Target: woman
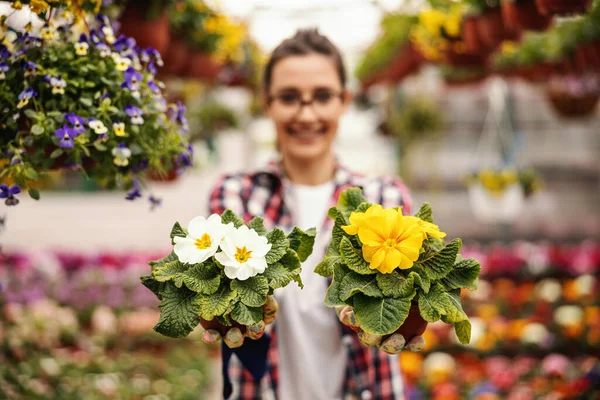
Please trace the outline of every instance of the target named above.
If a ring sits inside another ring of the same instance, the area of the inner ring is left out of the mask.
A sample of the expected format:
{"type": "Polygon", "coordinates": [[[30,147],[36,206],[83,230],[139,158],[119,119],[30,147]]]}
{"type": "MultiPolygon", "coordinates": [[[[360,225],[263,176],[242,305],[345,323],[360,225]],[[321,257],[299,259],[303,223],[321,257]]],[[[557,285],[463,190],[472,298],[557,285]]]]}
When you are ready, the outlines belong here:
{"type": "MultiPolygon", "coordinates": [[[[336,162],[333,146],[340,118],[351,101],[351,94],[346,88],[345,70],[340,52],[330,41],[315,30],[300,30],[291,38],[284,41],[274,50],[264,72],[263,101],[266,112],[275,124],[281,160],[256,173],[227,175],[218,182],[210,197],[210,213],[221,213],[228,207],[249,221],[253,216],[263,216],[267,227],[277,226],[289,231],[294,225],[302,228],[317,227],[318,232],[313,253],[303,265],[302,276],[304,289],[291,285],[274,293],[279,305],[276,323],[268,334],[271,338],[268,350],[267,372],[260,382],[255,382],[250,373],[236,365],[234,357],[228,371],[234,384],[233,398],[246,399],[322,400],[342,399],[350,397],[370,399],[404,399],[402,383],[396,354],[405,346],[402,335],[395,335],[375,347],[363,346],[379,343],[381,338],[354,331],[340,324],[351,326],[355,318],[349,306],[337,313],[323,305],[329,280],[314,273],[314,267],[322,259],[331,236],[332,223],[326,216],[328,208],[336,204],[340,193],[348,187],[362,187],[367,198],[386,207],[402,206],[405,213],[410,212],[410,199],[407,189],[399,180],[391,178],[369,180],[344,168],[336,162]]],[[[244,336],[235,328],[225,335],[225,343],[232,348],[242,346],[244,336]]],[[[419,351],[425,344],[421,336],[407,344],[408,350],[419,351]]],[[[203,336],[204,341],[213,342],[222,339],[215,330],[206,330],[203,336]]],[[[249,329],[246,336],[255,339],[263,332],[264,323],[249,329]]],[[[275,307],[270,301],[265,313],[265,322],[271,322],[275,307]]]]}

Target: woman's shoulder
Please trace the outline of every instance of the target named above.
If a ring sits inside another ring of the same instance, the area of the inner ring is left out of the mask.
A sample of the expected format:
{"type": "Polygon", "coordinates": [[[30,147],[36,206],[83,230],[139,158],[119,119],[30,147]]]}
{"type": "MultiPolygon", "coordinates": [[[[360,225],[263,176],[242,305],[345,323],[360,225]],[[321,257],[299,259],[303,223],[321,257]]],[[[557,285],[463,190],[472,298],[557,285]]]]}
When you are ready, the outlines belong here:
{"type": "Polygon", "coordinates": [[[363,178],[363,191],[365,195],[370,202],[380,204],[385,207],[390,207],[403,206],[405,213],[409,213],[412,203],[409,189],[399,177],[395,176],[377,176],[379,177],[363,178]]]}

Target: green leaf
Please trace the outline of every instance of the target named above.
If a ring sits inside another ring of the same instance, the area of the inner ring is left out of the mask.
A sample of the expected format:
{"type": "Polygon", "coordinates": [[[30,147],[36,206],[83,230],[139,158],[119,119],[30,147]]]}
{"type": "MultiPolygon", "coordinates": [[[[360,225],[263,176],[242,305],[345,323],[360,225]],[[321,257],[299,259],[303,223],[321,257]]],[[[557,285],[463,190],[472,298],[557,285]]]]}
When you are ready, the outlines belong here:
{"type": "Polygon", "coordinates": [[[157,281],[152,275],[140,276],[141,283],[156,295],[159,300],[163,299],[161,294],[165,289],[168,283],[157,281]]]}
{"type": "Polygon", "coordinates": [[[31,127],[31,133],[34,135],[39,135],[43,134],[45,130],[43,126],[38,124],[36,124],[31,127]]]}
{"type": "Polygon", "coordinates": [[[377,285],[377,282],[374,276],[362,275],[352,271],[345,275],[340,285],[339,294],[340,300],[345,301],[351,297],[358,293],[362,293],[367,296],[374,297],[383,297],[383,293],[377,285]]]}
{"type": "Polygon", "coordinates": [[[221,278],[219,269],[211,263],[207,261],[205,263],[193,265],[183,273],[183,283],[191,290],[198,293],[210,295],[216,292],[220,286],[221,278]]]}
{"type": "Polygon", "coordinates": [[[225,210],[223,214],[221,216],[222,223],[225,224],[232,222],[235,227],[238,228],[245,224],[244,223],[243,219],[236,215],[233,211],[229,210],[225,210]]]}
{"type": "Polygon", "coordinates": [[[299,258],[301,262],[304,262],[312,253],[316,235],[316,228],[311,228],[305,231],[295,227],[291,233],[287,237],[290,243],[290,248],[298,253],[299,258]]]}
{"type": "Polygon", "coordinates": [[[215,316],[215,319],[220,323],[225,326],[232,326],[232,324],[229,315],[226,314],[222,316],[215,316]]]}
{"type": "Polygon", "coordinates": [[[343,261],[337,250],[334,249],[330,243],[327,250],[326,255],[322,261],[315,267],[314,272],[324,277],[328,277],[333,275],[334,271],[336,265],[343,264],[343,261]]]}
{"type": "Polygon", "coordinates": [[[258,307],[264,305],[267,300],[267,296],[269,289],[269,284],[267,278],[260,276],[255,276],[242,281],[238,280],[231,280],[231,289],[237,292],[241,302],[250,307],[258,307]]]}
{"type": "Polygon", "coordinates": [[[38,114],[32,109],[26,109],[24,112],[25,116],[26,116],[31,119],[38,119],[38,114]]]}
{"type": "Polygon", "coordinates": [[[167,263],[159,267],[153,268],[152,274],[156,280],[160,282],[173,281],[177,288],[181,288],[183,283],[184,273],[188,270],[190,266],[186,264],[181,263],[178,259],[167,263]]]}
{"type": "Polygon", "coordinates": [[[50,158],[52,159],[55,159],[61,156],[64,152],[62,149],[59,148],[55,150],[50,154],[50,158]]]}
{"type": "Polygon", "coordinates": [[[265,257],[267,264],[272,264],[280,260],[285,254],[290,245],[289,241],[286,237],[284,232],[280,228],[275,228],[267,234],[268,244],[269,242],[272,246],[268,253],[267,253],[265,257]]]}
{"type": "Polygon", "coordinates": [[[364,213],[365,212],[372,206],[372,203],[366,201],[362,203],[357,207],[356,212],[364,213]]]}
{"type": "Polygon", "coordinates": [[[394,270],[391,274],[377,274],[376,279],[378,285],[384,295],[388,297],[392,297],[396,298],[409,296],[413,292],[415,283],[415,276],[420,279],[416,273],[412,272],[406,277],[401,274],[398,270],[394,270]]]}
{"type": "Polygon", "coordinates": [[[28,192],[31,198],[35,200],[39,200],[40,198],[40,194],[38,190],[34,189],[29,189],[28,192]]]}
{"type": "Polygon", "coordinates": [[[170,237],[173,245],[175,244],[174,239],[174,237],[185,237],[187,236],[187,232],[181,226],[178,221],[176,222],[173,227],[170,234],[170,237]]]}
{"type": "Polygon", "coordinates": [[[327,290],[325,301],[325,305],[328,307],[332,307],[343,306],[348,305],[348,303],[340,299],[340,292],[341,284],[346,275],[351,272],[344,264],[337,264],[334,269],[333,278],[331,283],[327,290]]]}
{"type": "Polygon", "coordinates": [[[338,202],[338,207],[342,214],[346,219],[349,218],[350,214],[356,210],[366,199],[363,194],[361,189],[357,188],[351,188],[343,191],[340,195],[338,202]]]}
{"type": "Polygon", "coordinates": [[[80,103],[87,107],[92,107],[93,104],[92,99],[84,97],[79,98],[80,103]]]}
{"type": "Polygon", "coordinates": [[[292,280],[296,280],[296,276],[297,278],[302,270],[300,268],[294,269],[290,269],[283,265],[279,261],[267,267],[265,272],[261,275],[268,279],[270,288],[275,289],[284,287],[288,285],[292,280]]]}
{"type": "Polygon", "coordinates": [[[458,252],[462,246],[462,242],[459,238],[455,239],[443,249],[428,258],[418,262],[419,265],[426,270],[431,279],[438,280],[446,277],[453,268],[458,252]]]}
{"type": "Polygon", "coordinates": [[[231,289],[228,284],[223,284],[216,292],[210,295],[199,295],[200,310],[200,314],[202,318],[208,321],[212,320],[216,316],[223,316],[227,311],[231,302],[235,299],[237,295],[236,291],[231,289]]]}
{"type": "Polygon", "coordinates": [[[474,290],[477,289],[476,281],[482,268],[477,260],[470,258],[461,261],[455,264],[454,267],[446,277],[441,280],[441,282],[447,290],[453,289],[466,288],[474,290]]]}
{"type": "Polygon", "coordinates": [[[464,321],[459,321],[454,324],[455,332],[460,342],[465,345],[470,343],[471,337],[471,324],[469,320],[462,320],[464,321]]]}
{"type": "Polygon", "coordinates": [[[262,307],[249,307],[241,302],[236,302],[235,306],[231,312],[232,319],[242,325],[252,325],[261,321],[263,317],[263,311],[262,307]]]}
{"type": "Polygon", "coordinates": [[[430,204],[426,202],[427,203],[423,203],[418,211],[415,215],[417,217],[427,222],[433,223],[434,221],[433,222],[432,208],[430,204]]]}
{"type": "Polygon", "coordinates": [[[292,277],[294,281],[296,281],[299,287],[302,288],[304,287],[300,275],[301,270],[301,265],[299,257],[297,253],[291,249],[287,249],[285,255],[277,262],[284,266],[287,269],[296,273],[292,277]]]}
{"type": "Polygon", "coordinates": [[[107,147],[101,143],[97,142],[92,143],[97,150],[102,152],[107,151],[107,147]]]}
{"type": "Polygon", "coordinates": [[[411,298],[375,298],[366,296],[358,293],[354,298],[354,308],[355,314],[358,324],[365,332],[370,334],[385,335],[393,333],[402,325],[409,313],[411,302],[411,298]]]}
{"type": "Polygon", "coordinates": [[[377,270],[371,269],[370,270],[369,265],[363,258],[361,250],[355,248],[351,242],[347,237],[343,237],[340,242],[339,252],[345,264],[353,271],[359,274],[364,275],[372,275],[377,273],[377,270]]]}
{"type": "Polygon", "coordinates": [[[264,220],[261,216],[256,216],[247,225],[249,229],[253,229],[254,230],[261,236],[266,236],[268,232],[264,225],[264,220]]]}
{"type": "Polygon", "coordinates": [[[200,322],[200,295],[183,287],[179,289],[172,284],[168,284],[165,289],[161,294],[162,298],[159,306],[160,310],[160,318],[154,329],[157,332],[169,337],[176,338],[186,337],[200,322]]]}
{"type": "Polygon", "coordinates": [[[443,287],[439,284],[435,284],[428,293],[421,293],[418,300],[418,303],[421,316],[428,322],[435,322],[439,320],[442,314],[446,314],[447,310],[452,306],[444,291],[443,287]]]}
{"type": "Polygon", "coordinates": [[[468,319],[468,318],[462,307],[462,304],[460,296],[460,289],[456,289],[449,292],[444,293],[444,295],[448,300],[449,305],[444,313],[446,320],[451,323],[456,323],[468,319]]]}
{"type": "Polygon", "coordinates": [[[431,283],[431,279],[428,274],[426,270],[422,268],[417,265],[414,265],[411,270],[409,276],[415,274],[414,279],[414,283],[420,287],[424,291],[422,292],[428,293],[430,289],[431,283]]]}
{"type": "Polygon", "coordinates": [[[174,261],[178,261],[178,258],[176,254],[175,254],[173,250],[170,254],[158,260],[150,261],[148,263],[151,267],[153,272],[156,268],[163,266],[168,263],[174,261]]]}
{"type": "Polygon", "coordinates": [[[341,227],[349,224],[341,213],[338,213],[336,217],[334,225],[332,229],[332,239],[330,243],[334,246],[335,249],[339,249],[342,238],[346,237],[350,239],[350,235],[346,234],[341,227]]]}

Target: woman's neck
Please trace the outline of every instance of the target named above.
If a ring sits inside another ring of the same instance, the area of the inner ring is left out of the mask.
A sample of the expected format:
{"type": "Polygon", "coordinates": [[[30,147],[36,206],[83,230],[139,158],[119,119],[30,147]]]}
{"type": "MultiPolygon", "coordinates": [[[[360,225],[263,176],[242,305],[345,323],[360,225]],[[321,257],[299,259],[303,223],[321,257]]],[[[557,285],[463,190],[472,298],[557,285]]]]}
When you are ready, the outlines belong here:
{"type": "Polygon", "coordinates": [[[323,184],[333,179],[335,170],[335,160],[333,154],[331,153],[326,156],[315,161],[308,162],[304,160],[299,160],[288,157],[283,157],[283,166],[286,176],[291,182],[303,185],[314,186],[323,184]]]}

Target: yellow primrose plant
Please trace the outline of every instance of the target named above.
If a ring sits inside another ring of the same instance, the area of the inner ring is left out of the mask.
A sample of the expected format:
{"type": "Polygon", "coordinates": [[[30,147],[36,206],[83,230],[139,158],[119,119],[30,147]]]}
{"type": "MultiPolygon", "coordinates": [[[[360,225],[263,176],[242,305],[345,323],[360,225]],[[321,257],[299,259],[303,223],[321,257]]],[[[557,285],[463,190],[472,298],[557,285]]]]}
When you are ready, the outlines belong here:
{"type": "Polygon", "coordinates": [[[461,343],[469,343],[471,326],[461,304],[461,288],[476,289],[480,266],[476,259],[462,259],[458,254],[463,242],[457,238],[446,244],[445,235],[433,221],[432,210],[430,204],[424,203],[415,216],[403,216],[401,208],[385,208],[380,205],[368,203],[359,188],[351,188],[341,194],[337,207],[332,207],[327,215],[335,221],[330,243],[323,261],[315,268],[315,272],[326,277],[333,277],[325,299],[327,307],[353,306],[358,326],[366,333],[376,335],[387,335],[396,332],[404,323],[412,309],[418,309],[420,316],[427,322],[441,321],[454,325],[456,333],[461,343]]]}
{"type": "Polygon", "coordinates": [[[163,259],[149,262],[152,274],[141,277],[142,283],[160,299],[160,318],[154,329],[165,336],[176,338],[185,337],[203,320],[216,322],[225,326],[250,326],[261,322],[263,318],[263,307],[274,290],[286,286],[293,281],[303,288],[300,275],[301,265],[312,252],[316,233],[314,228],[304,231],[297,228],[287,235],[278,227],[268,232],[261,217],[256,217],[247,224],[230,210],[226,210],[222,215],[214,214],[207,218],[200,216],[193,218],[185,229],[177,222],[171,232],[173,251],[163,259]]]}

